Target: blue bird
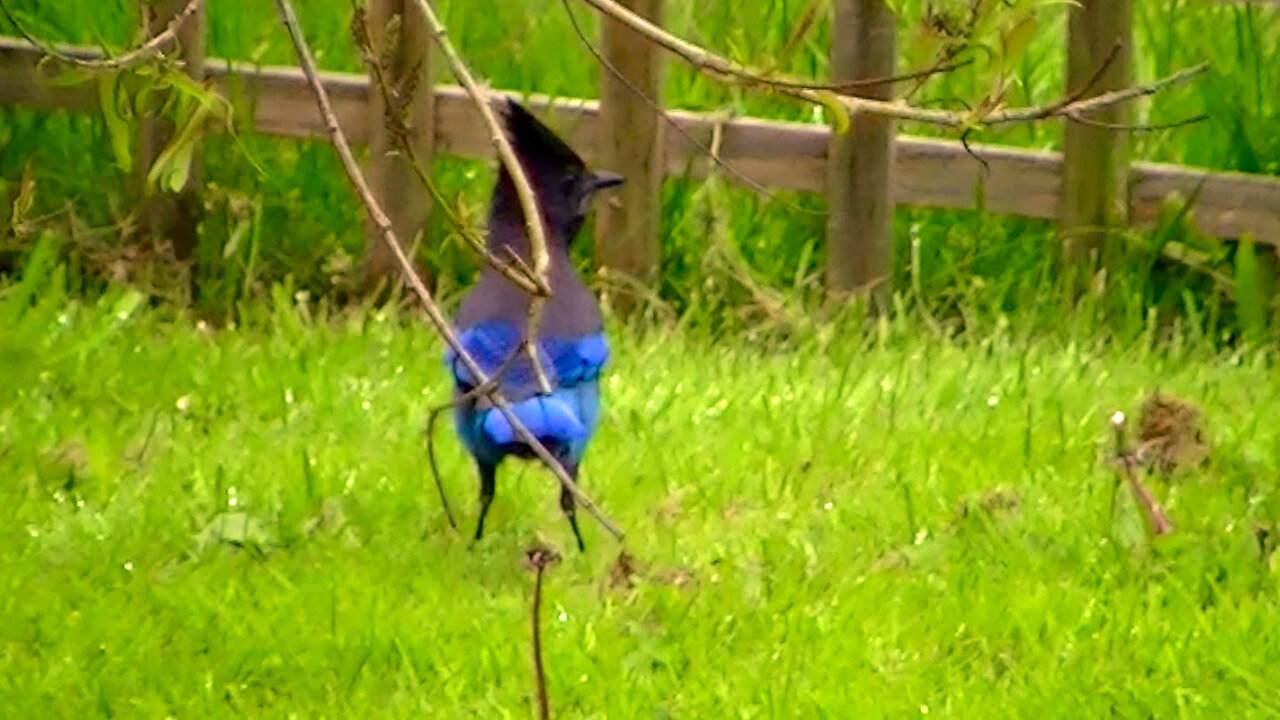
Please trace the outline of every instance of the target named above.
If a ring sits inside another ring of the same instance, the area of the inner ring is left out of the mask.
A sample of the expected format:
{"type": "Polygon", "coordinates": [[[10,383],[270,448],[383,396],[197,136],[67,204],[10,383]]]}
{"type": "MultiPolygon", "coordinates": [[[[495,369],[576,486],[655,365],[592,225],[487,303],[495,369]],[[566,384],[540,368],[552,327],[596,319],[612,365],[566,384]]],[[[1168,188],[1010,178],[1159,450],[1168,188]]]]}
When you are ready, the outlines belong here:
{"type": "MultiPolygon", "coordinates": [[[[600,414],[599,376],[610,355],[596,299],[582,282],[569,257],[570,244],[583,225],[591,200],[601,190],[624,182],[616,173],[589,171],[576,153],[520,104],[509,100],[505,114],[507,136],[530,181],[543,214],[549,257],[548,281],[552,294],[545,304],[535,345],[553,392],[542,394],[527,352],[522,350],[500,376],[499,387],[514,413],[575,480],[600,414]]],[[[487,377],[494,377],[519,347],[527,324],[530,295],[486,264],[476,284],[465,296],[454,321],[461,346],[474,358],[487,377]]],[[[534,458],[532,450],[518,438],[506,417],[483,398],[465,400],[463,396],[479,384],[451,349],[445,353],[445,362],[453,376],[455,394],[454,423],[458,436],[476,463],[480,482],[480,506],[474,539],[482,538],[485,516],[494,498],[497,466],[507,457],[534,458]]],[[[498,258],[514,254],[529,264],[529,242],[518,197],[510,175],[502,167],[493,193],[488,224],[488,250],[498,258]]],[[[580,550],[585,549],[576,519],[574,496],[563,487],[559,502],[570,523],[580,550]]]]}

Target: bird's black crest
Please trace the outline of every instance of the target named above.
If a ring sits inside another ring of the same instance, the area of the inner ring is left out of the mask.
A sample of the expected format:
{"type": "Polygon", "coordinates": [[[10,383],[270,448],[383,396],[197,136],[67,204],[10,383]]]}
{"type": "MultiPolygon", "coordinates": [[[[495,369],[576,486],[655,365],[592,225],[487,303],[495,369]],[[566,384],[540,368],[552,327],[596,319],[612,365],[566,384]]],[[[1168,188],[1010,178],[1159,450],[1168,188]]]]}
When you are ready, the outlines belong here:
{"type": "Polygon", "coordinates": [[[525,107],[513,99],[509,99],[506,104],[506,119],[508,139],[511,143],[516,154],[524,160],[525,164],[534,163],[542,167],[556,167],[564,169],[581,171],[585,169],[585,162],[562,140],[549,128],[541,122],[525,107]]]}

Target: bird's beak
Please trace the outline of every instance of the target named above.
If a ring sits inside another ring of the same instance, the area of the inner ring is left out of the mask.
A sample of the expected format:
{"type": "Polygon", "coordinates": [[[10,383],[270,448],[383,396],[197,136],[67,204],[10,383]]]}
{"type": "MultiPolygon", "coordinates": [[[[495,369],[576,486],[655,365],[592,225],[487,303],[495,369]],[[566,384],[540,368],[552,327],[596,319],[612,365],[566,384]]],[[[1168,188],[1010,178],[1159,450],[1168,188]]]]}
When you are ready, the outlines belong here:
{"type": "Polygon", "coordinates": [[[625,178],[621,175],[607,171],[601,171],[592,173],[589,185],[591,192],[595,192],[607,188],[619,185],[625,182],[625,178]]]}

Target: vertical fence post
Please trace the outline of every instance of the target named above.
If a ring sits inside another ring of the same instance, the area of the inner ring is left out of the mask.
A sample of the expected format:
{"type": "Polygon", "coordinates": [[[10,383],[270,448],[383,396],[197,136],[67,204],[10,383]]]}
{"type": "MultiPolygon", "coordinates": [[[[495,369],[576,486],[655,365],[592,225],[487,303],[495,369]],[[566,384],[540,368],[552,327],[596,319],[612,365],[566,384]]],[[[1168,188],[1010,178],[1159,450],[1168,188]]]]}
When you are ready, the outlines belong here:
{"type": "MultiPolygon", "coordinates": [[[[172,121],[159,114],[165,98],[156,97],[139,116],[138,181],[142,199],[142,221],[145,232],[153,238],[170,240],[177,260],[186,261],[192,257],[195,249],[200,211],[200,192],[202,167],[199,140],[191,156],[189,172],[185,185],[175,193],[159,188],[145,188],[145,178],[158,157],[174,137],[175,129],[172,121]]],[[[199,83],[204,79],[205,32],[205,8],[203,4],[178,30],[177,39],[186,73],[199,83]]],[[[148,33],[153,36],[163,31],[187,3],[183,0],[150,0],[142,4],[143,18],[148,33]]]]}
{"type": "MultiPolygon", "coordinates": [[[[835,297],[868,290],[877,307],[884,308],[891,296],[893,251],[892,221],[894,208],[891,181],[895,127],[893,121],[884,117],[856,116],[848,133],[831,137],[828,158],[827,290],[835,297]]],[[[895,65],[895,18],[884,0],[834,0],[830,75],[833,83],[893,76],[895,65]]],[[[867,98],[890,99],[892,84],[869,86],[857,94],[867,98]]]]}
{"type": "MultiPolygon", "coordinates": [[[[598,259],[601,267],[644,283],[656,280],[660,261],[659,225],[661,205],[660,187],[664,169],[663,121],[655,110],[603,65],[600,69],[600,149],[598,166],[625,175],[626,182],[613,194],[597,205],[596,244],[598,259]]],[[[663,83],[661,54],[653,44],[610,18],[604,18],[601,27],[603,55],[629,83],[661,108],[663,83]]],[[[661,25],[664,0],[623,0],[622,4],[655,24],[661,25]]],[[[627,293],[619,297],[618,308],[624,311],[633,306],[635,297],[627,293]]]]}
{"type": "MultiPolygon", "coordinates": [[[[408,142],[428,172],[434,148],[434,96],[431,80],[431,39],[424,20],[414,2],[403,0],[371,0],[368,26],[374,57],[390,59],[385,76],[401,105],[403,117],[408,127],[408,142]],[[394,17],[398,18],[399,32],[389,38],[388,28],[394,17]],[[396,44],[387,48],[388,41],[396,44]]],[[[425,227],[430,207],[430,194],[418,177],[407,157],[395,151],[397,146],[385,121],[386,105],[376,79],[371,76],[368,104],[371,117],[367,174],[372,187],[406,251],[418,232],[425,227]]],[[[366,282],[373,283],[385,277],[397,277],[398,266],[391,250],[383,243],[376,227],[367,221],[364,266],[366,282]]]]}
{"type": "MultiPolygon", "coordinates": [[[[1064,120],[1065,126],[1060,234],[1065,258],[1101,262],[1108,230],[1124,223],[1128,213],[1128,145],[1126,133],[1064,120]]],[[[1067,93],[1076,93],[1098,75],[1084,96],[1088,97],[1125,87],[1129,83],[1132,37],[1132,0],[1080,0],[1079,6],[1069,6],[1067,74],[1067,93]],[[1098,69],[1106,62],[1117,42],[1122,43],[1119,51],[1099,76],[1098,69]]],[[[1103,123],[1122,124],[1127,116],[1125,105],[1121,102],[1089,116],[1103,123]]]]}

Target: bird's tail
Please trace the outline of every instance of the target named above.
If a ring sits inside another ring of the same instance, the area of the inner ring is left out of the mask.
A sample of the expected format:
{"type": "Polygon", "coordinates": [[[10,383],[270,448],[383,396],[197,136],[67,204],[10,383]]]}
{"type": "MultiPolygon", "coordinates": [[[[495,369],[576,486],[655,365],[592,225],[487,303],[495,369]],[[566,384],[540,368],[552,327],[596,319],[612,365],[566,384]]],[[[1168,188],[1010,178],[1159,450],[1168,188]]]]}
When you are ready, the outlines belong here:
{"type": "MultiPolygon", "coordinates": [[[[563,396],[564,391],[559,391],[547,396],[535,396],[509,405],[513,413],[540,441],[553,441],[563,445],[570,445],[585,438],[589,431],[580,419],[570,398],[563,396]]],[[[506,445],[519,442],[519,438],[504,414],[496,408],[490,408],[482,423],[483,433],[496,445],[506,445]]]]}

